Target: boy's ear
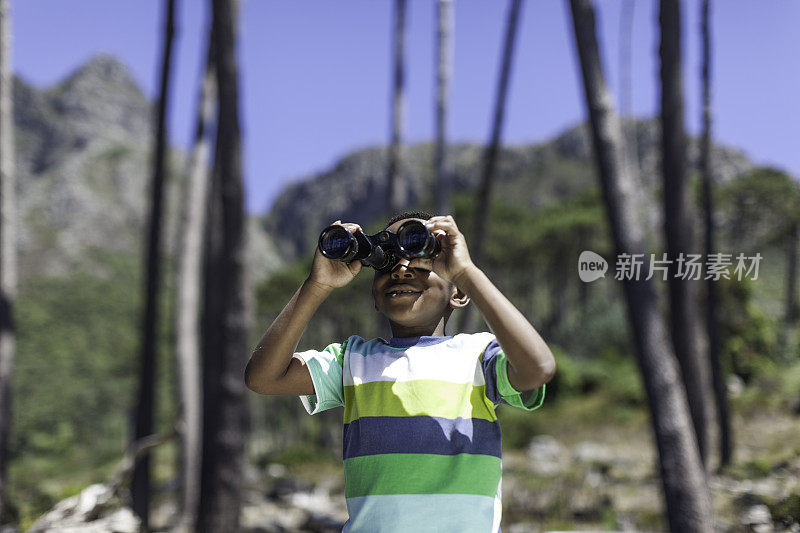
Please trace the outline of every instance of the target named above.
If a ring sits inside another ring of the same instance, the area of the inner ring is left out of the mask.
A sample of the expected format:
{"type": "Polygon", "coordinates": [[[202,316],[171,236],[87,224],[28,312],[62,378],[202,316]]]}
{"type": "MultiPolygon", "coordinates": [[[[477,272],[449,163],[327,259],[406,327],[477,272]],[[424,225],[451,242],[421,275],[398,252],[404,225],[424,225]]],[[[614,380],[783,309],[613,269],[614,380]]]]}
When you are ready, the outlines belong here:
{"type": "Polygon", "coordinates": [[[450,306],[455,309],[458,309],[466,307],[470,301],[470,297],[460,289],[457,286],[453,285],[453,291],[451,295],[450,302],[450,306]]]}

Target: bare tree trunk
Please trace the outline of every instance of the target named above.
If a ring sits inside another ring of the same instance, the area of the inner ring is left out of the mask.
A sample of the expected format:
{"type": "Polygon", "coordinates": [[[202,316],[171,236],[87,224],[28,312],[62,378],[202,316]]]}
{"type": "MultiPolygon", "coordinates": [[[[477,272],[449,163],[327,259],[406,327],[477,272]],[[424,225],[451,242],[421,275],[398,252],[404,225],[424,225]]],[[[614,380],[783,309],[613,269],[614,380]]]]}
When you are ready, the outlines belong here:
{"type": "Polygon", "coordinates": [[[449,91],[453,60],[452,32],[453,24],[453,0],[437,0],[437,19],[438,23],[437,42],[437,82],[436,105],[436,139],[434,167],[436,184],[435,189],[435,214],[452,214],[451,192],[452,186],[452,179],[447,162],[446,120],[449,100],[449,91]]]}
{"type": "Polygon", "coordinates": [[[9,455],[9,437],[11,425],[12,405],[11,381],[14,363],[16,335],[16,329],[13,316],[17,290],[16,226],[14,136],[13,107],[13,80],[10,62],[11,52],[10,16],[8,0],[0,0],[0,517],[4,516],[7,500],[7,471],[9,455]]]}
{"type": "MultiPolygon", "coordinates": [[[[706,257],[715,252],[716,229],[714,219],[714,204],[713,187],[714,181],[711,162],[711,91],[710,80],[711,58],[710,23],[709,18],[710,0],[704,0],[702,6],[702,20],[701,24],[703,45],[702,54],[703,59],[702,70],[702,113],[703,131],[701,141],[701,169],[703,179],[706,257]]],[[[721,344],[719,327],[717,282],[710,278],[706,283],[707,295],[706,318],[708,337],[708,357],[711,368],[720,443],[720,460],[721,466],[729,464],[732,457],[732,444],[730,419],[725,378],[720,360],[720,348],[721,344]]]]}
{"type": "Polygon", "coordinates": [[[215,168],[209,213],[209,235],[205,276],[204,355],[203,449],[199,531],[210,532],[235,532],[240,530],[239,520],[243,494],[244,448],[248,419],[243,373],[248,355],[248,337],[249,306],[245,276],[245,222],[241,154],[241,138],[238,104],[238,80],[236,58],[236,2],[232,0],[213,0],[213,27],[218,89],[218,125],[215,158],[215,168]]]}
{"type": "Polygon", "coordinates": [[[213,39],[209,33],[208,55],[200,93],[194,145],[186,171],[187,183],[182,204],[182,229],[180,233],[177,317],[176,322],[181,418],[182,451],[181,458],[181,506],[178,531],[195,531],[199,509],[202,456],[202,397],[200,367],[200,295],[203,249],[203,235],[208,207],[210,140],[207,130],[215,115],[217,94],[213,39]]]}
{"type": "MultiPolygon", "coordinates": [[[[632,79],[631,70],[632,58],[631,60],[633,22],[634,18],[635,0],[623,0],[620,18],[619,53],[619,75],[620,95],[619,102],[620,110],[619,114],[622,119],[631,118],[632,112],[632,79]]],[[[630,129],[623,120],[623,129],[626,139],[629,139],[630,129]]]]}
{"type": "Polygon", "coordinates": [[[646,248],[654,244],[659,213],[654,210],[647,210],[647,206],[651,205],[653,193],[645,187],[645,183],[640,174],[638,143],[637,122],[633,113],[632,66],[632,34],[634,26],[636,0],[623,0],[620,18],[619,51],[619,80],[620,90],[619,103],[620,107],[619,114],[621,121],[624,141],[623,146],[624,160],[635,186],[637,217],[644,227],[646,248]]]}
{"type": "MultiPolygon", "coordinates": [[[[488,225],[492,190],[495,179],[495,171],[505,113],[505,108],[517,30],[521,5],[521,0],[511,0],[507,18],[501,69],[499,74],[493,121],[490,140],[484,155],[481,183],[477,192],[476,199],[475,223],[473,229],[470,245],[470,253],[474,262],[480,267],[483,254],[483,247],[488,225]]],[[[466,332],[474,331],[478,326],[478,314],[474,305],[464,308],[460,330],[466,332]]]]}
{"type": "Polygon", "coordinates": [[[707,455],[708,409],[710,405],[707,399],[710,391],[709,367],[704,344],[703,330],[698,310],[697,281],[676,277],[680,266],[677,260],[681,253],[685,254],[694,252],[692,233],[693,217],[686,182],[686,142],[683,121],[683,110],[680,39],[681,34],[679,0],[661,0],[660,6],[661,44],[660,49],[662,90],[661,94],[662,158],[664,199],[664,223],[666,251],[672,261],[669,265],[670,322],[673,343],[685,386],[701,459],[705,465],[707,455]]]}
{"type": "MultiPolygon", "coordinates": [[[[160,278],[160,253],[162,229],[162,205],[164,184],[167,170],[166,160],[167,142],[166,122],[171,66],[171,57],[174,27],[175,0],[168,0],[165,4],[165,27],[160,90],[156,118],[153,155],[153,173],[151,185],[151,199],[146,256],[146,265],[145,306],[143,320],[143,335],[134,436],[133,440],[139,440],[153,433],[153,415],[155,408],[154,388],[155,374],[156,339],[159,314],[158,306],[160,278]]],[[[133,510],[139,517],[145,530],[149,527],[149,499],[150,487],[149,456],[146,455],[135,465],[131,489],[133,510]]]]}
{"type": "Polygon", "coordinates": [[[636,0],[623,0],[620,18],[619,51],[619,85],[620,89],[619,104],[619,115],[621,120],[624,140],[623,149],[626,163],[635,180],[638,168],[636,129],[636,125],[632,112],[632,35],[636,0]]]}
{"type": "Polygon", "coordinates": [[[388,204],[392,212],[398,212],[405,207],[407,200],[407,188],[403,171],[402,144],[402,138],[404,127],[405,92],[404,53],[405,29],[406,0],[395,0],[394,60],[393,68],[392,117],[392,128],[387,170],[388,178],[388,204]]]}
{"type": "MultiPolygon", "coordinates": [[[[623,286],[644,386],[648,399],[658,451],[668,519],[671,531],[711,532],[713,528],[711,501],[691,424],[686,397],[680,383],[675,355],[671,352],[665,324],[658,311],[657,296],[648,280],[623,277],[623,286]]],[[[572,16],[591,126],[594,151],[616,253],[644,253],[643,232],[635,219],[633,182],[626,173],[621,149],[622,135],[620,124],[614,113],[601,68],[595,30],[594,11],[589,0],[570,0],[572,16]]]]}
{"type": "Polygon", "coordinates": [[[637,215],[639,222],[644,225],[645,237],[645,243],[652,243],[655,223],[655,214],[646,212],[646,206],[650,204],[647,191],[639,174],[637,127],[635,118],[632,111],[632,59],[631,55],[632,45],[632,37],[636,0],[624,0],[622,4],[619,41],[619,73],[620,95],[619,100],[620,110],[619,114],[623,133],[623,151],[625,163],[628,167],[628,172],[635,184],[637,215]]]}

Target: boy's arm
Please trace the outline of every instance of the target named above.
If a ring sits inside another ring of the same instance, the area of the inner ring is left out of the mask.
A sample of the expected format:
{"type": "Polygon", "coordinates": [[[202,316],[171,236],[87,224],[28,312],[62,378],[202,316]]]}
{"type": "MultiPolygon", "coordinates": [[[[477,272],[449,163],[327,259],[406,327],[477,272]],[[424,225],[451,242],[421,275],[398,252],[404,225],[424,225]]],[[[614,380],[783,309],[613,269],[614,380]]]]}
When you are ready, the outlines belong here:
{"type": "MultiPolygon", "coordinates": [[[[347,264],[327,259],[317,250],[315,255],[311,273],[267,330],[252,354],[245,370],[245,381],[248,388],[261,394],[280,395],[313,395],[315,392],[310,373],[303,362],[293,356],[299,340],[309,321],[319,306],[335,288],[343,286],[350,282],[362,268],[360,260],[347,264]]],[[[341,224],[352,232],[361,228],[355,224],[341,224]]]]}
{"type": "Polygon", "coordinates": [[[309,372],[302,361],[292,357],[298,342],[307,324],[319,306],[327,297],[333,289],[320,285],[310,278],[304,282],[268,329],[253,352],[245,370],[245,380],[248,388],[261,394],[282,395],[314,395],[315,391],[309,372]]]}
{"type": "Polygon", "coordinates": [[[518,391],[532,390],[551,380],[556,370],[556,363],[551,351],[540,335],[530,323],[471,260],[467,248],[465,238],[460,232],[451,216],[431,218],[428,222],[428,228],[440,235],[439,239],[442,245],[442,252],[434,262],[434,271],[454,283],[469,296],[476,305],[493,331],[509,362],[508,371],[509,382],[518,391]]]}
{"type": "Polygon", "coordinates": [[[551,380],[556,370],[555,360],[549,347],[531,324],[499,290],[480,269],[473,265],[452,281],[466,293],[477,306],[495,335],[509,363],[508,376],[510,384],[518,391],[532,390],[551,380]]]}

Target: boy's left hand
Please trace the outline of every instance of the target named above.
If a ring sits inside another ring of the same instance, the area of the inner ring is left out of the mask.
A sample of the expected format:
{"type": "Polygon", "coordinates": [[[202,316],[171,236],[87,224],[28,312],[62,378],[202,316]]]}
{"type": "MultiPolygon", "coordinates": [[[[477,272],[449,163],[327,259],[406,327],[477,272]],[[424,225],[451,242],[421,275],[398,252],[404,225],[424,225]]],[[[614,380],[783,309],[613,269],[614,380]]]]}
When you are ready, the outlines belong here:
{"type": "Polygon", "coordinates": [[[455,283],[456,279],[474,265],[469,254],[465,237],[459,230],[452,216],[435,216],[426,221],[426,227],[436,235],[441,245],[441,252],[433,259],[432,269],[438,276],[455,283]]]}

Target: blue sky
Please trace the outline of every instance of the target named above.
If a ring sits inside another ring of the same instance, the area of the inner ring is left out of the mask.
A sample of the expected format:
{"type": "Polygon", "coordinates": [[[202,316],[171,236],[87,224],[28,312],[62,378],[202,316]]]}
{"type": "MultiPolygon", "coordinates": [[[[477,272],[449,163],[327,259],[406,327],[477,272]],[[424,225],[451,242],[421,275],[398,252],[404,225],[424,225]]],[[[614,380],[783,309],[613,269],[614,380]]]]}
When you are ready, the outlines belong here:
{"type": "MultiPolygon", "coordinates": [[[[389,138],[390,58],[393,1],[382,0],[243,0],[239,53],[247,209],[254,214],[266,211],[286,182],[326,169],[350,150],[385,143],[389,138]]],[[[800,101],[795,95],[800,84],[800,1],[717,0],[713,2],[714,63],[714,133],[718,142],[740,148],[757,163],[774,165],[800,177],[800,101]]],[[[12,0],[14,71],[40,89],[55,84],[97,53],[110,53],[124,62],[147,95],[155,95],[161,50],[163,3],[155,0],[120,1],[98,0],[12,0]]],[[[517,44],[503,139],[507,144],[543,141],[584,119],[585,111],[566,0],[526,1],[517,44]]],[[[451,141],[485,141],[489,131],[507,2],[496,0],[455,0],[455,59],[448,130],[451,141]]],[[[654,116],[658,108],[658,2],[653,0],[600,0],[596,4],[607,81],[616,98],[618,91],[618,43],[621,5],[626,1],[635,1],[632,64],[632,110],[638,116],[654,116]]],[[[432,139],[434,128],[434,1],[408,0],[406,141],[415,143],[432,139]]],[[[208,18],[206,0],[179,0],[169,134],[174,144],[187,147],[192,129],[208,18]]],[[[691,134],[699,132],[699,0],[684,0],[684,75],[686,123],[691,134]]]]}

